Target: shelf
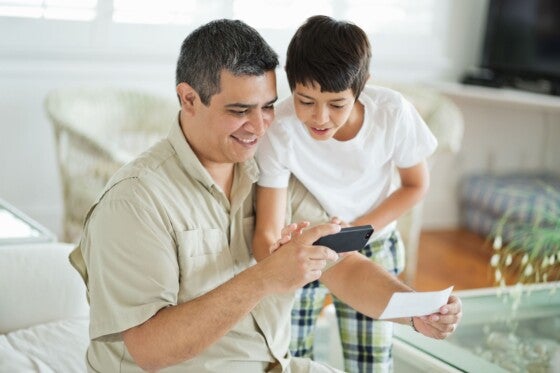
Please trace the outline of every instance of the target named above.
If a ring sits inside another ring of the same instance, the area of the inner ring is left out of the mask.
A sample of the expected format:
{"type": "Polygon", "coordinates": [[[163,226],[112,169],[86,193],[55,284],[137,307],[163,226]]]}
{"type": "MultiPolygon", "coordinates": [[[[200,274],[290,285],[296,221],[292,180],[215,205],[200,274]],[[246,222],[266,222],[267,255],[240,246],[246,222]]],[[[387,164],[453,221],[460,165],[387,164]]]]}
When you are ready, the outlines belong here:
{"type": "Polygon", "coordinates": [[[469,99],[483,101],[487,103],[509,105],[524,106],[549,112],[556,112],[560,113],[560,97],[506,88],[495,88],[461,84],[449,82],[438,82],[434,83],[430,83],[429,86],[448,96],[463,99],[469,99]]]}

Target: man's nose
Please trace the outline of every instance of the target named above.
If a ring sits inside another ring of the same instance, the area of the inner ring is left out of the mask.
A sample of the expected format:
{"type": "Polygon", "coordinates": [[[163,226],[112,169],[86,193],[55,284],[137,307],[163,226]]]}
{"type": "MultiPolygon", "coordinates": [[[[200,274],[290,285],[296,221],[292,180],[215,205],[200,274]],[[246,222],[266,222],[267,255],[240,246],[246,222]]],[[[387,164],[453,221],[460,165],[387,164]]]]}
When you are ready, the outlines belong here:
{"type": "Polygon", "coordinates": [[[268,127],[269,122],[265,116],[261,111],[255,110],[249,118],[249,120],[248,124],[253,133],[258,136],[262,136],[265,132],[267,127],[268,127]]]}

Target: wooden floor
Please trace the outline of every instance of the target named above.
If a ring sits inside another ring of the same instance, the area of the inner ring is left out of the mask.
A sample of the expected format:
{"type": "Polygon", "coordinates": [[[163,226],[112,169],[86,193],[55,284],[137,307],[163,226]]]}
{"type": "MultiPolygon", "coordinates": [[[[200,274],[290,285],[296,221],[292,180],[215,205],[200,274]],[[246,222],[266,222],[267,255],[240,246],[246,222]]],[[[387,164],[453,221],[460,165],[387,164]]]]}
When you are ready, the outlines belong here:
{"type": "Polygon", "coordinates": [[[466,230],[444,230],[440,231],[423,231],[420,238],[417,274],[412,286],[419,291],[427,291],[440,290],[454,284],[454,290],[459,290],[488,287],[493,286],[493,275],[489,263],[492,253],[492,249],[484,238],[466,230]]]}

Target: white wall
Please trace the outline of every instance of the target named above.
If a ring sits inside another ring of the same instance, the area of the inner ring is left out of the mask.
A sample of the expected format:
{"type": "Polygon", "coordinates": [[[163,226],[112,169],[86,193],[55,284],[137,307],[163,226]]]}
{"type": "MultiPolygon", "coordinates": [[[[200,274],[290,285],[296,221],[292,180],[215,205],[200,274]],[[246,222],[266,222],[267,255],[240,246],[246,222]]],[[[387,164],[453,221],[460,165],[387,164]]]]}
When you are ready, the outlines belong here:
{"type": "MultiPolygon", "coordinates": [[[[62,86],[93,85],[114,85],[140,88],[170,96],[174,95],[174,65],[181,41],[194,27],[176,26],[146,26],[142,28],[122,25],[93,24],[85,28],[69,23],[57,26],[51,22],[33,23],[28,20],[1,18],[0,24],[0,74],[0,198],[5,199],[54,231],[59,232],[62,207],[52,131],[43,110],[43,100],[48,91],[62,86]]],[[[381,80],[417,81],[454,80],[468,67],[476,64],[486,4],[486,0],[435,0],[436,5],[442,9],[439,13],[438,33],[428,41],[420,39],[371,35],[373,51],[372,73],[381,80]]],[[[261,30],[263,35],[282,57],[293,30],[261,30]]],[[[434,188],[443,190],[453,186],[436,174],[434,188]]],[[[206,19],[219,18],[224,14],[205,14],[206,19]]],[[[285,83],[281,77],[282,90],[285,91],[285,83]]],[[[454,159],[440,161],[454,163],[454,159]]]]}
{"type": "Polygon", "coordinates": [[[560,97],[549,96],[527,92],[450,84],[437,84],[433,86],[454,101],[464,115],[465,127],[461,150],[458,155],[442,154],[432,168],[430,192],[425,203],[424,228],[452,228],[460,225],[458,199],[461,182],[467,175],[477,173],[494,173],[551,171],[560,174],[560,103],[560,97]]]}

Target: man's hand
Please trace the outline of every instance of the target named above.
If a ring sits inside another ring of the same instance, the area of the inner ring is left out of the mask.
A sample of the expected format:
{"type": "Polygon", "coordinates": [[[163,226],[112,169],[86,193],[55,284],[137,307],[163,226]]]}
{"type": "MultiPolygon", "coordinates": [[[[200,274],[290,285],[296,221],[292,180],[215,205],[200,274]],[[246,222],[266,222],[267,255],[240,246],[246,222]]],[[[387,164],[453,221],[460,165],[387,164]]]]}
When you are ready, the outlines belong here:
{"type": "Polygon", "coordinates": [[[270,254],[271,253],[277,250],[279,247],[288,242],[294,237],[298,236],[302,234],[304,229],[308,227],[311,224],[307,221],[303,221],[296,223],[292,223],[284,227],[281,231],[281,238],[274,243],[269,249],[270,254]]]}
{"type": "Polygon", "coordinates": [[[429,337],[437,339],[445,339],[455,331],[462,317],[462,306],[461,301],[458,297],[451,295],[448,300],[448,303],[440,308],[439,312],[427,316],[417,317],[413,317],[413,322],[416,329],[422,334],[429,337]]]}
{"type": "Polygon", "coordinates": [[[323,236],[340,232],[340,226],[335,224],[322,224],[303,231],[303,228],[309,224],[305,222],[286,227],[283,231],[283,238],[278,242],[274,252],[267,258],[256,264],[261,271],[263,280],[269,291],[275,293],[293,291],[298,288],[321,277],[322,271],[328,260],[334,261],[338,260],[338,253],[324,246],[314,246],[313,242],[323,236]]]}

